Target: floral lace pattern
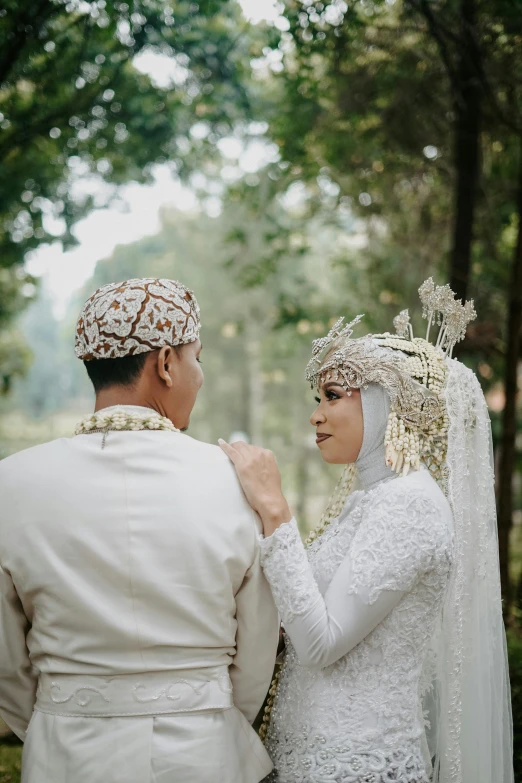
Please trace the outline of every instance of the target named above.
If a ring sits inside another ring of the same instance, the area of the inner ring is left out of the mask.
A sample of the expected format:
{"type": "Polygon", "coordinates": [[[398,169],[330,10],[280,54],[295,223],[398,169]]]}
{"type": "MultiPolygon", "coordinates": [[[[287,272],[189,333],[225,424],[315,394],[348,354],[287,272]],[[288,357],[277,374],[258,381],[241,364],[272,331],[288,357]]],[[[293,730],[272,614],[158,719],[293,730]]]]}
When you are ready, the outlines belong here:
{"type": "Polygon", "coordinates": [[[264,570],[271,584],[273,594],[284,624],[289,624],[295,616],[303,614],[309,606],[317,600],[319,594],[316,583],[309,578],[309,566],[306,558],[296,558],[293,554],[296,548],[303,547],[296,522],[293,520],[279,527],[268,539],[261,540],[264,570]],[[285,571],[285,579],[280,581],[277,576],[285,571]],[[289,582],[293,588],[287,593],[286,588],[289,582]]]}
{"type": "Polygon", "coordinates": [[[364,752],[356,752],[341,742],[333,745],[324,735],[307,736],[304,732],[300,734],[289,734],[285,739],[297,749],[295,755],[285,757],[285,766],[273,772],[265,779],[267,783],[277,783],[282,779],[296,783],[372,783],[396,783],[429,783],[422,758],[404,749],[398,749],[387,752],[376,750],[364,752]]]}
{"type": "Polygon", "coordinates": [[[444,496],[426,470],[389,483],[383,483],[370,492],[353,492],[342,514],[308,550],[304,550],[295,523],[285,524],[262,544],[262,563],[284,622],[289,623],[323,597],[336,571],[349,553],[353,566],[349,592],[358,593],[366,603],[374,602],[382,590],[399,590],[407,593],[394,609],[351,651],[331,665],[317,671],[302,666],[287,634],[287,651],[267,737],[267,748],[276,767],[269,780],[285,783],[427,783],[429,777],[420,747],[424,729],[420,698],[420,683],[424,660],[441,608],[450,568],[452,543],[448,520],[452,516],[444,496]]]}
{"type": "Polygon", "coordinates": [[[416,488],[406,492],[396,491],[390,496],[379,494],[372,505],[371,515],[355,537],[350,552],[353,565],[353,583],[350,591],[366,596],[368,603],[374,603],[382,590],[409,591],[417,579],[427,576],[430,571],[442,569],[443,576],[447,573],[449,544],[447,532],[438,507],[422,490],[416,488]],[[392,499],[394,509],[390,515],[390,503],[392,499]],[[421,523],[411,525],[414,520],[421,523]]]}

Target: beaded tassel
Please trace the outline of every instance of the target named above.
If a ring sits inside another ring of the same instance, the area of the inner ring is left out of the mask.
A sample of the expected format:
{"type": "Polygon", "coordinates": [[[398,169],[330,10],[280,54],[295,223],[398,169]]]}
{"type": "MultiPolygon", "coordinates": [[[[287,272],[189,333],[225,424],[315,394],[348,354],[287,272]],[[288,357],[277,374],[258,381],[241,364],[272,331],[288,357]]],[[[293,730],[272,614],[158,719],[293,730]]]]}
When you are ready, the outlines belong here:
{"type": "Polygon", "coordinates": [[[389,417],[385,436],[386,458],[386,464],[394,471],[399,474],[406,476],[410,469],[418,470],[420,466],[421,451],[419,433],[408,427],[397,415],[393,409],[389,417]]]}

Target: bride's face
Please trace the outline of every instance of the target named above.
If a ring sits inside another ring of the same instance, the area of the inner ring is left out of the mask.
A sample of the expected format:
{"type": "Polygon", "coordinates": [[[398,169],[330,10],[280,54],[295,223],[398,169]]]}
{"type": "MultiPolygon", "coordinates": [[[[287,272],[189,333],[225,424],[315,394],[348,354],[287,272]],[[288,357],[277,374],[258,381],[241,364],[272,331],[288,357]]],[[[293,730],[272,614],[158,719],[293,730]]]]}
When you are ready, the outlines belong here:
{"type": "Polygon", "coordinates": [[[354,463],[357,459],[362,445],[364,432],[362,404],[360,390],[356,389],[351,390],[351,395],[339,385],[333,382],[327,382],[320,387],[320,396],[315,398],[318,404],[310,419],[312,426],[316,427],[317,435],[316,441],[325,462],[333,464],[343,464],[354,463]]]}

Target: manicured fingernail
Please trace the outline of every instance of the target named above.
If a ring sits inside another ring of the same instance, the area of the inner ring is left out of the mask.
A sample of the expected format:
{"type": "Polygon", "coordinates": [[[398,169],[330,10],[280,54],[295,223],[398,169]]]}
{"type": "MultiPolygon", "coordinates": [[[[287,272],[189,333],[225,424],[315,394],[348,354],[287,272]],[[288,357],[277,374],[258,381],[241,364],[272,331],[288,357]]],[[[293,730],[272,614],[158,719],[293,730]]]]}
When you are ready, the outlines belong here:
{"type": "Polygon", "coordinates": [[[223,439],[219,438],[218,441],[218,443],[220,446],[226,443],[225,442],[223,439]]]}

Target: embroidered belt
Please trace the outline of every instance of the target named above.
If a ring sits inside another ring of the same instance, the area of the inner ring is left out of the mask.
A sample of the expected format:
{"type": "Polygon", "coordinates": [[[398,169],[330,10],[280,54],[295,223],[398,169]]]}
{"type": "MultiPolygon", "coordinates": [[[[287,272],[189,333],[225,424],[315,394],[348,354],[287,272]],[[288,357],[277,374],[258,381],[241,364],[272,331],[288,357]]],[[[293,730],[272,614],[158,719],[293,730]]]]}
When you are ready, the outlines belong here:
{"type": "Polygon", "coordinates": [[[210,710],[226,710],[233,706],[232,688],[227,665],[209,668],[101,676],[62,674],[58,675],[40,674],[35,709],[41,712],[65,716],[116,717],[174,714],[210,710]]]}

